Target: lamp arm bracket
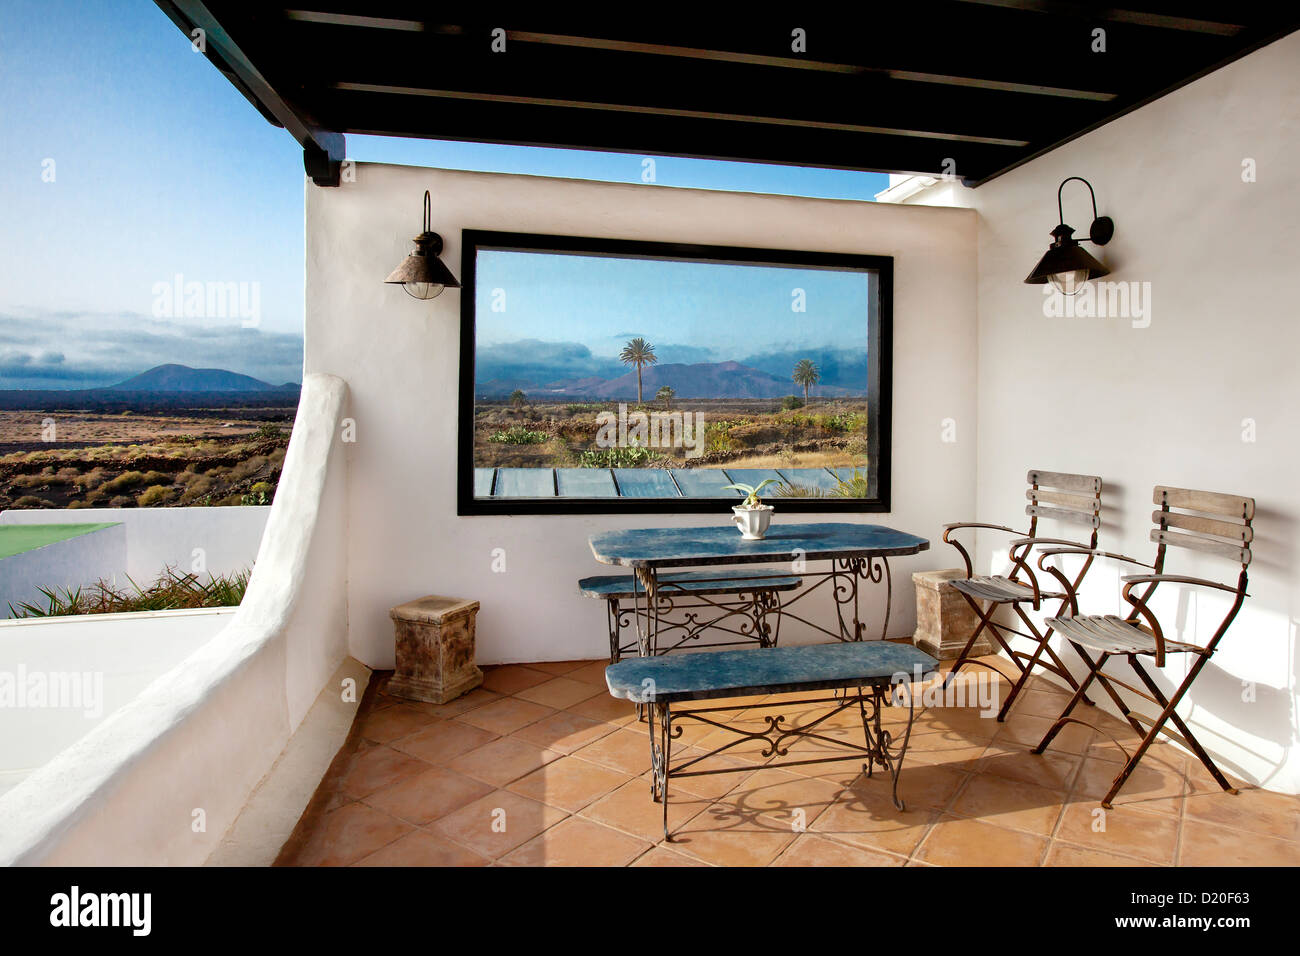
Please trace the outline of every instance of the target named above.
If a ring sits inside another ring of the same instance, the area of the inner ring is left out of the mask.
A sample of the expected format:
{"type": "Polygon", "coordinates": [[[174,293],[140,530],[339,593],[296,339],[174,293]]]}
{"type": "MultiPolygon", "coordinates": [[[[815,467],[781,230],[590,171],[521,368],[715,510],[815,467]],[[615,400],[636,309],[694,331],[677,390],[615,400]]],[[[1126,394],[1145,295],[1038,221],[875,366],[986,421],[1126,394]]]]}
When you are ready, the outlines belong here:
{"type": "Polygon", "coordinates": [[[1078,176],[1071,176],[1062,181],[1058,189],[1058,224],[1064,224],[1062,200],[1062,193],[1065,184],[1073,180],[1079,181],[1083,183],[1088,187],[1092,201],[1093,215],[1094,221],[1097,217],[1097,209],[1095,195],[1093,188],[1088,180],[1078,176]]]}

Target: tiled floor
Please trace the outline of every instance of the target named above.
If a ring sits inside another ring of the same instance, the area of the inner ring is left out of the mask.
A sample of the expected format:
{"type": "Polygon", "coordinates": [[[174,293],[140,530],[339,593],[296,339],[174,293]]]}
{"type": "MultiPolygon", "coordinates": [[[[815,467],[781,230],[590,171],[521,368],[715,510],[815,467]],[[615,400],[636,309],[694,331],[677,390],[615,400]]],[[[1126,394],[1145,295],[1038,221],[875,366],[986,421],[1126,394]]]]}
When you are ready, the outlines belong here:
{"type": "MultiPolygon", "coordinates": [[[[900,780],[907,811],[894,809],[884,774],[867,780],[854,760],[786,769],[766,768],[752,747],[736,748],[726,760],[742,772],[672,781],[670,812],[674,841],[662,841],[660,807],[649,798],[647,736],[629,704],[611,699],[604,686],[604,661],[488,667],[484,687],[441,707],[388,697],[379,674],[357,718],[354,736],[336,759],[278,862],[291,865],[521,865],[684,866],[713,865],[844,866],[961,865],[1300,865],[1300,798],[1254,789],[1224,794],[1198,764],[1167,743],[1155,746],[1107,813],[1098,804],[1118,768],[1119,751],[1108,739],[1071,724],[1043,757],[1028,753],[1063,705],[1063,695],[1045,682],[1034,683],[1002,725],[970,708],[932,707],[919,716],[900,780]]],[[[724,738],[691,727],[674,749],[710,750],[724,738]]],[[[1125,743],[1133,734],[1119,721],[1102,719],[1125,743]]],[[[847,716],[832,733],[860,736],[847,716]]],[[[730,715],[730,722],[759,720],[762,710],[730,715]]],[[[796,719],[778,695],[770,712],[796,719]]]]}

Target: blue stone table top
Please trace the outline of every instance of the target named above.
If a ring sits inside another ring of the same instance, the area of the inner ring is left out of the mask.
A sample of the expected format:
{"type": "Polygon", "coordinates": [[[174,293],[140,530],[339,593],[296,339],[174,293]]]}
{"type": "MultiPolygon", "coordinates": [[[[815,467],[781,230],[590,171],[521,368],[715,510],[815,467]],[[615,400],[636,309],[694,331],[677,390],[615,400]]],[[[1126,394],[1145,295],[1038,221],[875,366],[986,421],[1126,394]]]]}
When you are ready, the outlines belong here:
{"type": "Polygon", "coordinates": [[[606,679],[611,696],[639,702],[670,702],[849,687],[901,678],[909,681],[922,679],[938,670],[937,660],[911,645],[882,641],[869,641],[690,653],[624,659],[606,669],[606,679]]]}
{"type": "Polygon", "coordinates": [[[632,567],[658,567],[791,561],[798,557],[808,560],[859,557],[882,557],[917,553],[929,548],[927,539],[878,525],[842,523],[783,523],[773,522],[764,540],[744,540],[733,523],[718,527],[637,529],[606,532],[593,536],[589,542],[595,558],[602,563],[632,567]]]}
{"type": "MultiPolygon", "coordinates": [[[[748,572],[715,569],[704,571],[672,572],[656,577],[661,595],[671,598],[675,594],[717,595],[759,590],[784,591],[797,589],[802,583],[802,577],[774,572],[756,571],[748,572]]],[[[634,587],[634,577],[630,573],[587,577],[579,579],[579,589],[584,596],[596,598],[634,598],[638,592],[644,600],[645,586],[634,587]]]]}

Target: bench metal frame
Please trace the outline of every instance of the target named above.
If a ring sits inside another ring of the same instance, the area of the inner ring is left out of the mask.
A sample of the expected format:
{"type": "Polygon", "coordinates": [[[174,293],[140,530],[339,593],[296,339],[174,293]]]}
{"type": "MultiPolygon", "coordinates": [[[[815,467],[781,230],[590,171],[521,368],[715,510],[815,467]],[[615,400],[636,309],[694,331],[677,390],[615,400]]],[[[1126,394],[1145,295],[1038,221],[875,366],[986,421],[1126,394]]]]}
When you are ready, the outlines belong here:
{"type": "Polygon", "coordinates": [[[770,688],[752,688],[736,694],[834,690],[834,694],[787,701],[674,709],[674,702],[689,705],[691,701],[646,701],[650,746],[652,799],[662,804],[664,840],[672,842],[668,821],[669,780],[673,778],[747,772],[762,768],[807,765],[865,758],[862,771],[870,778],[878,766],[892,777],[892,801],[900,812],[906,808],[898,792],[899,775],[910,738],[915,711],[911,688],[885,677],[871,680],[770,688]],[[816,740],[844,751],[841,755],[707,769],[690,769],[745,742],[763,740],[768,744],[760,753],[764,758],[787,756],[791,743],[803,739],[816,740]],[[684,722],[690,721],[732,733],[736,738],[673,768],[672,764],[672,741],[682,736],[684,722]],[[784,714],[764,716],[765,726],[756,732],[715,719],[714,714],[821,703],[829,708],[809,722],[787,725],[784,714]],[[854,707],[858,708],[865,739],[864,745],[829,736],[819,731],[828,719],[854,707]],[[901,741],[896,741],[891,731],[881,725],[883,709],[905,695],[909,714],[901,741]]]}
{"type": "Polygon", "coordinates": [[[777,646],[779,638],[782,603],[779,592],[771,588],[738,588],[735,595],[714,597],[689,593],[667,582],[658,589],[651,608],[649,599],[643,602],[634,597],[632,605],[623,604],[618,597],[606,597],[610,647],[610,663],[616,663],[626,654],[649,656],[663,654],[683,648],[720,648],[752,643],[764,648],[777,646]],[[710,628],[732,635],[732,639],[703,643],[700,636],[710,628]],[[636,640],[623,644],[623,630],[635,620],[636,640]],[[652,612],[656,619],[656,627],[643,626],[643,622],[652,612]],[[661,643],[667,636],[676,637],[671,643],[661,643]]]}

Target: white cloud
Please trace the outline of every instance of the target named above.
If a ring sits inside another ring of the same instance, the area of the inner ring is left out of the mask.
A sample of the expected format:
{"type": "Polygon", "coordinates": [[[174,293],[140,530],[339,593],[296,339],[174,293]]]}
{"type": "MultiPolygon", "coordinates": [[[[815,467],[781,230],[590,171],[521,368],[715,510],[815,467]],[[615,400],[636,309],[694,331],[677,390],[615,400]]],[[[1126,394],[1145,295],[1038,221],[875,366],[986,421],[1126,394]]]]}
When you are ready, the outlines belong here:
{"type": "Polygon", "coordinates": [[[205,368],[220,368],[252,376],[274,385],[301,380],[303,343],[302,336],[243,327],[235,322],[212,323],[159,319],[135,313],[89,313],[34,310],[0,313],[0,388],[87,388],[111,385],[158,365],[172,363],[205,368]]]}

